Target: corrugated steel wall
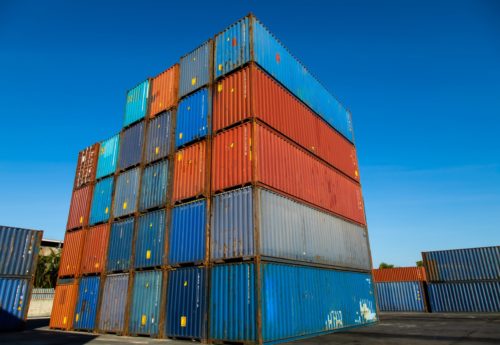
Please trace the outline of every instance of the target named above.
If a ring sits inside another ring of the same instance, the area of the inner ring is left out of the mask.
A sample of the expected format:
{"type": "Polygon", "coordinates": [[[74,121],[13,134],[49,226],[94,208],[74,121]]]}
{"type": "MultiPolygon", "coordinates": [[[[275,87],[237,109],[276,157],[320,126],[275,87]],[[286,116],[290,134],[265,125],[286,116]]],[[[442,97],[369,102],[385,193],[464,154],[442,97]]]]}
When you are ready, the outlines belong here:
{"type": "Polygon", "coordinates": [[[125,323],[125,316],[128,292],[129,274],[118,274],[116,275],[108,275],[105,280],[102,295],[102,300],[99,317],[99,330],[109,332],[115,332],[119,333],[124,331],[125,323]]]}
{"type": "Polygon", "coordinates": [[[422,282],[416,281],[403,281],[401,282],[382,282],[376,283],[377,300],[380,311],[403,312],[426,312],[425,299],[425,291],[422,282]]]}
{"type": "Polygon", "coordinates": [[[174,167],[173,194],[173,201],[179,201],[207,194],[206,167],[207,141],[202,141],[186,147],[176,152],[174,167]]]}
{"type": "Polygon", "coordinates": [[[134,218],[132,217],[119,222],[114,222],[111,227],[107,257],[107,262],[106,269],[108,272],[128,270],[131,265],[130,259],[131,261],[134,228],[134,218]]]}
{"type": "Polygon", "coordinates": [[[113,190],[114,181],[113,177],[102,179],[102,180],[95,184],[92,201],[91,207],[89,224],[92,225],[99,223],[108,221],[111,211],[112,194],[113,190]]]}
{"type": "Polygon", "coordinates": [[[144,139],[144,128],[145,124],[143,120],[137,124],[129,128],[122,133],[119,155],[119,169],[122,170],[135,165],[139,164],[141,160],[142,151],[144,139]]]}
{"type": "Polygon", "coordinates": [[[76,170],[75,177],[74,185],[74,189],[79,188],[84,185],[92,182],[95,180],[97,164],[98,155],[99,151],[99,144],[97,143],[91,146],[90,146],[79,152],[76,170]]]}
{"type": "Polygon", "coordinates": [[[137,210],[137,203],[139,184],[139,177],[140,171],[139,167],[134,169],[130,170],[123,173],[118,176],[115,189],[114,203],[113,208],[113,214],[115,218],[124,216],[133,213],[137,210]]]}
{"type": "Polygon", "coordinates": [[[0,331],[10,331],[20,329],[24,324],[26,318],[30,300],[29,298],[30,290],[30,279],[0,277],[0,331]]]}
{"type": "Polygon", "coordinates": [[[62,284],[56,285],[54,300],[50,320],[50,328],[56,328],[69,330],[73,328],[73,323],[78,293],[78,281],[75,279],[71,279],[62,284]]]}
{"type": "Polygon", "coordinates": [[[211,94],[208,88],[203,88],[185,98],[179,103],[176,121],[176,131],[175,144],[176,148],[184,145],[204,137],[209,133],[209,116],[211,116],[211,94]]]}
{"type": "Polygon", "coordinates": [[[149,92],[149,80],[145,80],[145,81],[141,83],[127,92],[127,98],[126,102],[124,119],[123,128],[145,117],[147,109],[148,100],[149,92]]]}
{"type": "Polygon", "coordinates": [[[104,272],[108,247],[109,229],[109,224],[105,223],[88,229],[86,235],[82,253],[81,268],[81,274],[96,273],[104,272]]]}
{"type": "Polygon", "coordinates": [[[180,71],[179,92],[179,96],[182,97],[209,83],[210,81],[210,66],[212,57],[213,41],[209,40],[197,48],[180,59],[180,71]]]}
{"type": "Polygon", "coordinates": [[[205,257],[207,217],[207,202],[204,198],[203,200],[182,204],[173,208],[171,214],[171,226],[169,232],[169,255],[168,264],[173,265],[183,263],[193,263],[203,261],[205,257]]]}
{"type": "Polygon", "coordinates": [[[86,231],[88,230],[77,230],[79,231],[67,232],[64,241],[64,247],[62,250],[62,254],[58,273],[60,277],[69,276],[75,276],[79,274],[81,259],[82,252],[85,239],[86,231]]]}
{"type": "Polygon", "coordinates": [[[138,230],[137,237],[135,241],[135,259],[134,268],[140,268],[160,266],[164,263],[164,253],[166,225],[165,220],[166,214],[164,209],[161,210],[150,212],[139,217],[138,224],[138,230]]]}
{"type": "Polygon", "coordinates": [[[23,276],[31,275],[35,271],[36,265],[36,261],[39,251],[40,242],[42,238],[42,232],[37,230],[31,230],[5,226],[0,226],[0,276],[10,275],[23,276]]]}
{"type": "Polygon", "coordinates": [[[129,324],[129,333],[133,335],[157,335],[159,330],[158,323],[159,325],[160,304],[163,276],[162,278],[163,271],[144,271],[135,273],[131,308],[129,324]]]}
{"type": "Polygon", "coordinates": [[[201,339],[206,339],[206,327],[207,321],[206,308],[208,303],[207,298],[207,286],[206,269],[201,267],[189,267],[169,271],[167,294],[166,323],[166,335],[173,337],[185,337],[201,339]]]}
{"type": "Polygon", "coordinates": [[[176,64],[160,74],[152,80],[151,91],[151,99],[149,111],[150,117],[152,117],[172,107],[176,104],[177,100],[179,76],[179,65],[176,64]]]}
{"type": "Polygon", "coordinates": [[[396,268],[373,269],[373,278],[375,282],[387,282],[410,281],[426,281],[426,275],[424,267],[398,267],[396,268]]]}
{"type": "Polygon", "coordinates": [[[90,208],[93,192],[93,185],[88,185],[84,187],[73,191],[70,207],[67,225],[67,230],[75,229],[87,226],[90,208]]]}
{"type": "Polygon", "coordinates": [[[147,210],[152,208],[164,206],[167,202],[167,198],[168,166],[168,161],[164,160],[147,167],[143,170],[143,174],[141,182],[141,193],[139,207],[141,211],[147,210]]]}
{"type": "Polygon", "coordinates": [[[76,306],[74,321],[74,329],[92,330],[95,325],[99,292],[100,278],[99,276],[90,276],[81,278],[79,287],[78,298],[76,306]]]}
{"type": "Polygon", "coordinates": [[[170,148],[172,124],[172,111],[168,111],[149,120],[144,161],[147,163],[166,157],[170,152],[170,148]]]}
{"type": "Polygon", "coordinates": [[[475,281],[477,282],[445,283],[429,283],[428,288],[429,298],[432,312],[500,312],[500,281],[475,281]]]}
{"type": "Polygon", "coordinates": [[[96,177],[98,179],[114,173],[116,169],[118,158],[120,142],[120,135],[118,134],[110,138],[101,142],[100,145],[96,177]]]}

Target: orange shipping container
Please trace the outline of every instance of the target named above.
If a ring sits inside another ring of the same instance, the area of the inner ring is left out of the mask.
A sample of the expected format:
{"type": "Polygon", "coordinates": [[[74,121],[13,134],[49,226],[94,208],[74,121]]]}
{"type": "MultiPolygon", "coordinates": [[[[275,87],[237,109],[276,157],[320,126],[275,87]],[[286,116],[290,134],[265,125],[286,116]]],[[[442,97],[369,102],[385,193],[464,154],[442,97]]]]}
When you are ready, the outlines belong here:
{"type": "Polygon", "coordinates": [[[173,194],[173,201],[175,202],[192,198],[208,194],[208,180],[206,176],[208,170],[207,167],[207,149],[208,147],[206,139],[202,141],[186,147],[180,150],[176,153],[174,167],[173,194]]]}
{"type": "Polygon", "coordinates": [[[238,186],[242,186],[253,182],[264,185],[303,201],[361,224],[365,226],[364,208],[360,186],[355,182],[284,138],[269,128],[260,124],[247,123],[220,133],[215,136],[213,144],[212,187],[215,192],[238,186]]]}
{"type": "Polygon", "coordinates": [[[75,229],[83,227],[88,224],[88,220],[93,189],[93,185],[88,185],[84,187],[73,191],[70,207],[67,225],[67,230],[75,229]]]}
{"type": "Polygon", "coordinates": [[[377,269],[373,269],[373,276],[374,282],[395,282],[418,281],[426,281],[426,275],[424,267],[399,267],[397,268],[377,269]]]}
{"type": "Polygon", "coordinates": [[[77,230],[79,231],[68,232],[66,233],[64,242],[64,246],[62,251],[62,255],[59,268],[59,277],[72,276],[77,276],[79,272],[80,265],[82,252],[85,239],[85,235],[87,230],[77,230]]]}
{"type": "Polygon", "coordinates": [[[67,284],[59,285],[56,286],[49,326],[52,328],[63,329],[68,330],[73,328],[73,318],[75,310],[78,292],[78,284],[76,280],[73,280],[67,284]]]}
{"type": "Polygon", "coordinates": [[[81,264],[81,274],[94,273],[99,273],[103,271],[105,263],[108,245],[109,231],[109,224],[103,224],[90,228],[87,232],[83,248],[81,264]]]}
{"type": "Polygon", "coordinates": [[[176,64],[152,79],[151,84],[151,99],[149,109],[149,116],[152,117],[176,105],[178,94],[179,66],[180,65],[176,64]]]}
{"type": "Polygon", "coordinates": [[[283,87],[254,64],[251,65],[229,75],[217,83],[213,101],[213,128],[214,132],[253,117],[257,118],[325,161],[356,181],[360,181],[355,147],[346,139],[318,116],[283,87]]]}
{"type": "Polygon", "coordinates": [[[90,146],[79,152],[76,170],[75,177],[74,185],[74,189],[79,188],[84,185],[95,181],[97,162],[99,151],[99,144],[97,143],[91,146],[90,146]]]}

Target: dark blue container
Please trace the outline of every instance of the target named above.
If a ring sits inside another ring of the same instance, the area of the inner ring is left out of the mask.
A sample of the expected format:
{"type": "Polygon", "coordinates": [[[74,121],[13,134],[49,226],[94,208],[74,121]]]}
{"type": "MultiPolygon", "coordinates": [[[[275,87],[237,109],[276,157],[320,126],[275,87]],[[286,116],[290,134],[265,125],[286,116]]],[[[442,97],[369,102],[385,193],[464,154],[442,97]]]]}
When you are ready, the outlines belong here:
{"type": "Polygon", "coordinates": [[[37,260],[43,232],[38,230],[33,230],[4,226],[0,226],[0,275],[31,276],[34,272],[36,268],[36,262],[37,260]]]}
{"type": "Polygon", "coordinates": [[[429,283],[428,288],[429,298],[432,312],[500,312],[500,281],[477,281],[474,282],[429,283]]]}
{"type": "Polygon", "coordinates": [[[376,283],[377,299],[380,311],[405,312],[426,312],[424,289],[422,282],[414,281],[416,282],[384,282],[376,283]]]}
{"type": "Polygon", "coordinates": [[[168,164],[167,159],[154,164],[144,169],[141,183],[142,185],[141,189],[140,204],[139,208],[142,211],[157,207],[164,206],[167,201],[168,164]]]}
{"type": "Polygon", "coordinates": [[[153,267],[162,265],[164,262],[164,252],[166,225],[165,220],[166,214],[164,209],[162,209],[157,211],[151,212],[141,216],[138,221],[138,231],[135,244],[135,259],[134,268],[140,268],[153,267]]]}
{"type": "Polygon", "coordinates": [[[139,186],[139,177],[140,169],[136,168],[120,174],[117,178],[116,184],[114,201],[113,210],[113,214],[115,218],[125,216],[134,213],[137,209],[137,202],[139,186]]]}
{"type": "Polygon", "coordinates": [[[99,276],[90,276],[81,278],[80,283],[74,322],[74,329],[90,330],[94,330],[96,317],[99,292],[100,278],[99,276]]]}
{"type": "Polygon", "coordinates": [[[111,211],[111,207],[114,177],[109,177],[97,182],[94,188],[92,203],[90,214],[90,219],[89,223],[92,225],[103,222],[106,222],[109,218],[111,211]]]}
{"type": "Polygon", "coordinates": [[[163,276],[162,278],[163,271],[150,271],[136,272],[134,277],[132,301],[130,312],[129,325],[129,333],[132,335],[149,335],[154,336],[158,334],[159,328],[159,323],[160,305],[163,276]]]}
{"type": "Polygon", "coordinates": [[[131,265],[130,259],[132,252],[132,247],[134,228],[134,218],[129,218],[122,221],[112,223],[107,257],[107,272],[120,271],[124,271],[129,269],[131,265]]]}
{"type": "Polygon", "coordinates": [[[148,125],[148,130],[145,153],[145,160],[147,164],[153,161],[167,157],[169,155],[171,146],[172,118],[172,114],[170,110],[151,119],[148,125]]]}
{"type": "Polygon", "coordinates": [[[30,279],[22,279],[16,278],[0,277],[0,331],[9,331],[18,330],[23,327],[27,315],[30,299],[29,297],[30,293],[30,279]]]}
{"type": "Polygon", "coordinates": [[[119,165],[118,163],[119,170],[123,170],[129,167],[134,166],[140,163],[141,159],[143,145],[144,139],[144,121],[141,122],[127,129],[122,133],[120,142],[119,159],[119,165]]]}
{"type": "Polygon", "coordinates": [[[184,337],[198,339],[206,339],[206,329],[207,317],[206,313],[207,299],[206,269],[201,267],[190,267],[173,270],[169,272],[168,282],[167,297],[166,335],[172,337],[184,337]]]}
{"type": "Polygon", "coordinates": [[[207,214],[207,202],[204,198],[203,200],[182,204],[173,208],[171,215],[171,222],[169,244],[169,264],[172,265],[183,263],[199,263],[205,259],[206,249],[207,214]]]}
{"type": "Polygon", "coordinates": [[[128,296],[127,294],[128,290],[129,274],[124,274],[108,275],[105,281],[102,296],[102,301],[100,309],[99,326],[99,330],[107,332],[115,332],[119,333],[124,331],[125,319],[125,314],[128,296]]]}
{"type": "Polygon", "coordinates": [[[206,136],[209,129],[209,120],[211,105],[208,88],[204,88],[187,97],[180,102],[178,107],[176,127],[176,133],[175,144],[176,148],[182,146],[206,136]]]}
{"type": "Polygon", "coordinates": [[[213,41],[209,40],[202,45],[180,59],[180,69],[179,92],[179,96],[182,97],[196,90],[201,87],[207,85],[210,81],[211,61],[213,45],[213,41]]]}

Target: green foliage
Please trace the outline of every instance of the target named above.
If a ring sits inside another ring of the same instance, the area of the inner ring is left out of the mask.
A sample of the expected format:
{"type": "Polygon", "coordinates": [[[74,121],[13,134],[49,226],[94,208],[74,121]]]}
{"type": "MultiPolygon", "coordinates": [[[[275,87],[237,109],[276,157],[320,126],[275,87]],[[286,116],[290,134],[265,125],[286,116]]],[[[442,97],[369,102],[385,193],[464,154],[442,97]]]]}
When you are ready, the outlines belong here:
{"type": "Polygon", "coordinates": [[[60,251],[56,251],[51,249],[51,253],[47,256],[39,255],[35,276],[34,287],[41,288],[54,288],[56,284],[60,261],[61,256],[60,251]]]}
{"type": "Polygon", "coordinates": [[[379,268],[382,269],[390,268],[394,268],[394,265],[392,264],[390,264],[383,262],[381,264],[380,262],[379,268]]]}
{"type": "Polygon", "coordinates": [[[420,260],[416,262],[416,266],[419,267],[423,267],[423,262],[424,261],[420,260]]]}

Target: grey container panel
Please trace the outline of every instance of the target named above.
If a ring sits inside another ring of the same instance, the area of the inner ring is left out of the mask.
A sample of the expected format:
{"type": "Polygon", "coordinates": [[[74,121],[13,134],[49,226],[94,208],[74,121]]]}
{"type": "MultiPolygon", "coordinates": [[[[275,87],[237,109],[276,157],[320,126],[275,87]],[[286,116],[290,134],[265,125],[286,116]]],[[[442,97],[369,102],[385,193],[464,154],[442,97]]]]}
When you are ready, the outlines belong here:
{"type": "Polygon", "coordinates": [[[210,71],[211,73],[210,59],[212,55],[213,42],[210,40],[180,59],[180,70],[179,93],[180,97],[185,95],[209,83],[210,81],[210,71]]]}
{"type": "Polygon", "coordinates": [[[145,160],[147,164],[155,160],[166,157],[170,153],[172,112],[168,111],[156,116],[149,121],[145,153],[145,160]]]}
{"type": "Polygon", "coordinates": [[[126,303],[127,303],[128,288],[129,274],[118,274],[116,275],[108,275],[106,278],[102,298],[102,302],[100,310],[99,329],[104,331],[113,332],[124,332],[126,303]]]}
{"type": "Polygon", "coordinates": [[[145,168],[143,172],[141,192],[139,209],[142,211],[155,207],[163,206],[167,201],[168,164],[168,160],[161,161],[145,168]]]}
{"type": "Polygon", "coordinates": [[[42,231],[17,228],[5,226],[0,226],[0,275],[31,276],[34,272],[36,263],[36,259],[38,255],[40,243],[42,235],[42,231]]]}
{"type": "Polygon", "coordinates": [[[117,179],[115,190],[115,195],[113,209],[113,213],[114,217],[121,217],[135,212],[137,208],[137,201],[139,185],[139,168],[135,168],[119,175],[117,179]]]}

